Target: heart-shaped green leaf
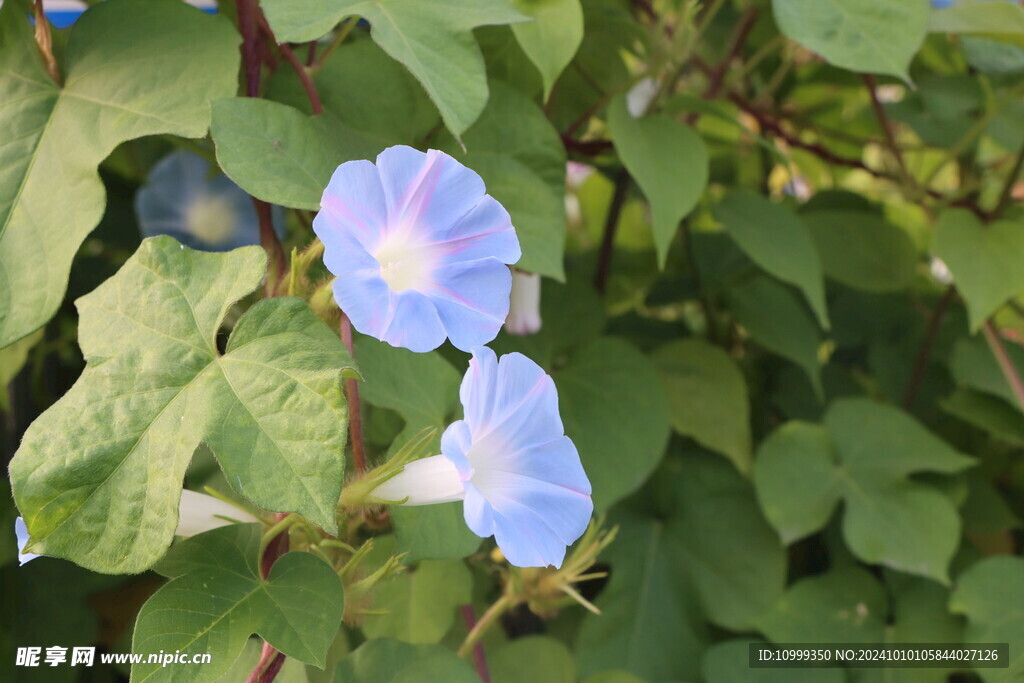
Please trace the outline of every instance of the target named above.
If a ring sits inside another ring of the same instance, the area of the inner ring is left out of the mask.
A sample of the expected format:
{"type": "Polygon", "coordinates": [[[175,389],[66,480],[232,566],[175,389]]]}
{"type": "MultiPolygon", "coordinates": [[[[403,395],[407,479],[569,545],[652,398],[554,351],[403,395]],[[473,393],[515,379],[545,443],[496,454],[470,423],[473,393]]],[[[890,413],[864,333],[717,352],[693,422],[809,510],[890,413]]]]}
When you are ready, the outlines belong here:
{"type": "Polygon", "coordinates": [[[971,466],[974,461],[960,454],[897,409],[863,399],[844,399],[833,402],[825,417],[825,426],[788,422],[764,441],[755,460],[754,478],[762,509],[787,544],[824,527],[840,500],[845,503],[843,533],[852,552],[862,560],[948,583],[948,565],[960,541],[960,519],[953,503],[938,488],[909,479],[909,475],[921,472],[954,474],[971,466]]]}
{"type": "Polygon", "coordinates": [[[183,663],[168,667],[148,663],[134,664],[131,681],[215,681],[226,671],[242,652],[249,635],[256,633],[285,655],[323,668],[328,650],[339,628],[344,610],[344,590],[340,578],[328,564],[311,554],[300,552],[286,553],[275,562],[267,579],[261,577],[258,568],[261,526],[253,524],[227,526],[194,537],[175,547],[159,568],[173,579],[159,590],[143,605],[136,623],[132,651],[143,654],[163,653],[210,654],[210,662],[201,664],[183,663]]]}
{"type": "Polygon", "coordinates": [[[966,301],[972,332],[977,331],[988,317],[997,310],[1011,297],[1024,291],[1024,270],[1021,266],[1020,256],[1024,251],[1024,225],[1013,221],[1003,220],[986,225],[976,216],[969,211],[958,209],[944,212],[940,217],[934,239],[934,253],[948,265],[958,290],[966,301]]]}
{"type": "Polygon", "coordinates": [[[66,51],[64,87],[58,87],[46,73],[26,18],[18,2],[6,2],[0,12],[0,127],[5,142],[0,146],[0,328],[0,349],[40,327],[57,311],[64,294],[73,257],[88,233],[96,226],[105,211],[105,191],[96,168],[122,141],[162,133],[201,138],[207,132],[211,100],[232,95],[237,87],[238,35],[228,20],[209,16],[176,0],[110,0],[88,10],[73,27],[66,51]]]}
{"type": "Polygon", "coordinates": [[[254,305],[236,324],[224,354],[219,354],[215,339],[228,307],[259,285],[267,260],[261,248],[247,247],[223,254],[192,251],[169,237],[148,238],[116,275],[77,302],[80,314],[79,341],[88,366],[72,389],[30,426],[10,466],[13,494],[30,531],[34,552],[70,559],[88,568],[109,573],[142,571],[157,561],[173,538],[183,474],[196,447],[204,440],[217,457],[228,481],[238,492],[266,509],[298,512],[330,531],[336,529],[335,508],[342,486],[347,410],[340,386],[342,371],[354,366],[341,342],[300,299],[266,299],[254,305]]]}
{"type": "Polygon", "coordinates": [[[406,66],[420,82],[440,111],[447,127],[456,136],[461,135],[479,116],[487,101],[488,92],[484,62],[471,29],[479,26],[514,23],[529,20],[504,0],[332,0],[265,0],[262,5],[279,41],[304,42],[320,38],[346,16],[358,15],[370,23],[372,39],[393,58],[406,66]]]}

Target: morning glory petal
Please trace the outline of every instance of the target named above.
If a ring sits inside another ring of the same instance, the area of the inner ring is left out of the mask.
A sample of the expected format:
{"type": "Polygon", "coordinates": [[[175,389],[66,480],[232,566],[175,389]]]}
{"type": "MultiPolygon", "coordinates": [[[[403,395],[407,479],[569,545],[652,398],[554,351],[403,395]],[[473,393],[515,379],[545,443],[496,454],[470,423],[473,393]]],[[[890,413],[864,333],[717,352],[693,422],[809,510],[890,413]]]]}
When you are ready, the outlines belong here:
{"type": "Polygon", "coordinates": [[[495,534],[495,523],[493,509],[490,504],[480,491],[470,482],[465,483],[464,518],[471,531],[482,538],[486,538],[495,534]]]}
{"type": "Polygon", "coordinates": [[[18,516],[15,521],[15,531],[18,548],[18,555],[19,565],[23,565],[28,562],[40,556],[41,555],[24,552],[24,549],[29,540],[29,536],[26,525],[23,518],[18,516]]]}
{"type": "Polygon", "coordinates": [[[375,163],[355,161],[340,165],[324,193],[314,229],[325,245],[325,264],[338,279],[335,289],[339,305],[357,330],[391,344],[417,351],[430,351],[448,339],[464,350],[493,341],[507,313],[512,280],[506,267],[521,256],[518,241],[506,210],[487,194],[481,177],[449,156],[436,150],[425,152],[398,145],[382,152],[375,163]],[[347,279],[359,279],[359,283],[347,284],[347,279]]]}
{"type": "Polygon", "coordinates": [[[467,455],[472,445],[472,436],[467,423],[462,419],[451,424],[441,436],[441,451],[455,465],[463,480],[468,480],[472,474],[472,469],[467,455]]]}
{"type": "Polygon", "coordinates": [[[494,339],[508,314],[510,300],[507,293],[511,288],[512,275],[508,267],[493,257],[479,260],[442,266],[435,271],[436,285],[429,294],[453,345],[466,352],[479,345],[479,339],[494,339]]]}
{"type": "Polygon", "coordinates": [[[544,567],[549,566],[560,567],[566,551],[566,545],[547,526],[545,520],[524,505],[514,502],[508,502],[505,515],[495,515],[495,540],[508,561],[515,566],[524,567],[544,567]]]}
{"type": "Polygon", "coordinates": [[[407,146],[395,146],[383,151],[376,159],[388,204],[389,229],[401,232],[411,230],[428,233],[436,242],[445,239],[450,229],[472,210],[485,195],[485,186],[480,176],[443,152],[434,149],[424,153],[407,146]]]}
{"type": "Polygon", "coordinates": [[[415,352],[426,352],[434,349],[441,345],[445,338],[445,329],[438,315],[436,308],[428,298],[418,292],[409,290],[392,295],[392,308],[389,320],[379,338],[393,346],[406,348],[415,352]]]}
{"type": "Polygon", "coordinates": [[[460,389],[460,396],[467,407],[466,418],[473,430],[475,443],[490,439],[494,448],[517,450],[532,444],[548,442],[565,434],[557,406],[557,391],[551,378],[536,363],[520,353],[507,354],[497,361],[493,352],[483,347],[473,350],[473,357],[470,362],[471,372],[467,374],[460,389]],[[477,377],[486,378],[478,384],[477,377]]]}
{"type": "MultiPolygon", "coordinates": [[[[325,246],[325,256],[335,250],[342,250],[346,247],[337,240],[336,236],[351,235],[367,250],[374,250],[380,240],[382,226],[387,225],[387,208],[384,191],[377,168],[369,161],[357,160],[343,164],[336,169],[323,195],[321,203],[322,209],[314,221],[314,230],[325,246]]],[[[336,271],[327,264],[334,274],[339,275],[344,271],[336,271]]]]}
{"type": "Polygon", "coordinates": [[[508,213],[501,204],[491,197],[485,195],[480,202],[446,233],[442,243],[449,259],[472,260],[489,257],[493,257],[504,263],[516,263],[521,256],[521,248],[508,213]]]}

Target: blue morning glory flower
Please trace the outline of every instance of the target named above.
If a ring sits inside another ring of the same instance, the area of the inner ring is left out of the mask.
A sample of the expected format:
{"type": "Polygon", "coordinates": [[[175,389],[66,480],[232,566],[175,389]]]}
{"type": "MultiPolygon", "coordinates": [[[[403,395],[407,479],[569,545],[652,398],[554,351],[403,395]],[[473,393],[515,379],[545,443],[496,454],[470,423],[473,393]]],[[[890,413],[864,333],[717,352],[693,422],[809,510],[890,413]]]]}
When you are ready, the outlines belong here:
{"type": "Polygon", "coordinates": [[[951,7],[956,4],[956,0],[931,0],[932,7],[938,9],[943,9],[951,7]]]}
{"type": "MultiPolygon", "coordinates": [[[[54,28],[64,29],[70,26],[89,8],[88,4],[82,0],[43,0],[43,9],[45,15],[54,28]]],[[[185,0],[190,4],[209,14],[215,14],[218,10],[216,0],[185,0]]],[[[0,0],[0,6],[4,3],[0,0]]]]}
{"type": "Polygon", "coordinates": [[[520,246],[507,211],[486,193],[481,177],[443,152],[432,150],[425,153],[406,146],[394,146],[382,152],[374,163],[363,160],[347,162],[338,167],[325,191],[312,227],[325,246],[324,264],[337,278],[333,287],[336,301],[358,331],[398,347],[422,353],[437,348],[448,337],[456,347],[466,351],[494,340],[508,313],[511,281],[508,265],[520,259],[520,246]]]}
{"type": "MultiPolygon", "coordinates": [[[[175,151],[164,158],[153,167],[145,184],[136,195],[135,202],[136,213],[143,236],[170,235],[187,246],[206,251],[224,251],[260,243],[258,218],[251,197],[224,175],[210,176],[209,163],[201,157],[186,151],[175,151]]],[[[280,212],[275,218],[280,219],[280,212]]]]}
{"type": "Polygon", "coordinates": [[[519,353],[506,354],[500,359],[487,347],[473,349],[473,357],[459,391],[465,418],[450,425],[441,438],[441,454],[411,462],[372,492],[374,499],[418,505],[464,500],[464,517],[469,528],[480,537],[493,536],[509,563],[521,567],[561,566],[567,548],[585,532],[592,513],[591,487],[573,442],[564,434],[554,382],[536,363],[519,353]]]}

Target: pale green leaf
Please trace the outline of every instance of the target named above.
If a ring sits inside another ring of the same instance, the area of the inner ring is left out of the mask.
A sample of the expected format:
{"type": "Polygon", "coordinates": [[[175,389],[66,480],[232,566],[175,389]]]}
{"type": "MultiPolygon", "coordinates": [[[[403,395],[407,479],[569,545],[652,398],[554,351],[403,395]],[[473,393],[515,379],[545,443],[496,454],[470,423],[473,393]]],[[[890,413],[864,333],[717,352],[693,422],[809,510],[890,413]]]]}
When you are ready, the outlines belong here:
{"type": "Polygon", "coordinates": [[[163,133],[195,138],[205,135],[210,118],[209,101],[235,93],[239,37],[229,21],[207,15],[176,0],[112,0],[90,9],[74,26],[65,52],[63,89],[52,82],[42,64],[31,27],[17,3],[7,2],[0,14],[0,92],[0,126],[5,138],[0,154],[0,349],[41,327],[58,309],[64,294],[73,257],[88,233],[97,225],[105,210],[105,191],[96,168],[122,141],[163,133]]]}
{"type": "Polygon", "coordinates": [[[254,98],[232,98],[214,102],[211,126],[211,135],[216,146],[217,160],[226,174],[237,184],[252,195],[269,203],[315,211],[319,209],[322,193],[337,166],[353,159],[373,159],[384,148],[384,144],[369,140],[346,126],[329,114],[310,117],[286,105],[254,98]]]}
{"type": "Polygon", "coordinates": [[[654,238],[660,265],[664,265],[670,245],[675,235],[679,223],[696,205],[708,181],[709,155],[703,140],[692,128],[664,114],[656,114],[634,118],[627,109],[626,98],[622,95],[613,100],[608,109],[608,123],[610,135],[620,159],[651,205],[654,238]]]}
{"type": "Polygon", "coordinates": [[[418,79],[439,109],[447,127],[454,135],[459,136],[477,119],[487,102],[488,90],[483,59],[471,30],[478,26],[515,23],[528,20],[504,0],[264,0],[262,6],[278,40],[289,42],[304,42],[316,39],[329,32],[343,17],[357,15],[370,23],[372,39],[393,58],[406,66],[418,79]]]}
{"type": "Polygon", "coordinates": [[[658,376],[650,360],[629,344],[612,338],[601,338],[574,352],[564,368],[552,374],[558,390],[560,413],[568,436],[573,440],[592,485],[595,508],[599,513],[638,488],[662,459],[670,432],[668,406],[659,386],[658,376]]]}
{"type": "Polygon", "coordinates": [[[831,570],[825,574],[799,580],[784,593],[772,609],[757,620],[757,628],[774,643],[820,642],[827,643],[883,643],[887,611],[886,597],[882,587],[870,573],[853,565],[831,570]]]}
{"type": "Polygon", "coordinates": [[[751,465],[751,443],[747,389],[743,374],[729,355],[719,348],[697,339],[687,339],[668,343],[657,350],[653,357],[668,395],[672,425],[676,432],[694,439],[706,447],[728,457],[741,472],[748,472],[751,465]]]}
{"type": "Polygon", "coordinates": [[[756,457],[753,474],[759,501],[766,517],[780,535],[784,543],[789,544],[823,528],[833,513],[842,496],[843,484],[832,442],[827,430],[818,425],[790,421],[774,432],[761,444],[756,457]]]}
{"type": "Polygon", "coordinates": [[[216,336],[229,306],[253,290],[263,278],[266,258],[261,248],[247,247],[219,255],[186,249],[170,237],[149,238],[115,276],[77,302],[80,315],[79,341],[88,364],[75,386],[30,426],[10,467],[15,498],[28,526],[35,552],[71,559],[85,567],[104,572],[138,572],[152,565],[169,545],[175,531],[182,477],[196,447],[204,441],[216,455],[228,482],[241,494],[266,509],[299,512],[327,530],[335,529],[335,508],[342,485],[347,411],[341,388],[341,373],[354,365],[338,338],[300,299],[278,298],[259,301],[236,324],[223,356],[217,351],[216,336]]]}
{"type": "Polygon", "coordinates": [[[334,680],[338,683],[413,683],[417,681],[435,681],[447,683],[479,683],[480,679],[469,663],[458,658],[454,652],[438,645],[414,645],[387,638],[378,638],[366,642],[338,665],[334,680]]]}
{"type": "Polygon", "coordinates": [[[773,0],[774,15],[779,28],[784,35],[823,57],[833,65],[853,71],[886,74],[909,80],[908,69],[911,59],[923,43],[928,26],[930,5],[927,0],[779,0],[773,0]]]}
{"type": "Polygon", "coordinates": [[[511,29],[523,50],[541,73],[545,100],[549,98],[553,85],[563,70],[568,66],[583,40],[584,18],[580,0],[512,0],[512,4],[524,15],[533,18],[532,22],[513,24],[511,29]]]}
{"type": "Polygon", "coordinates": [[[1024,291],[1024,270],[1020,266],[1024,253],[1024,224],[1006,220],[996,221],[987,225],[967,210],[957,209],[941,213],[934,239],[934,253],[949,266],[958,290],[966,302],[972,332],[977,331],[988,317],[994,313],[1010,298],[1024,291]]]}
{"type": "Polygon", "coordinates": [[[954,6],[930,13],[928,29],[933,32],[964,34],[1024,34],[1024,8],[1015,2],[986,2],[975,1],[958,3],[954,6]]]}
{"type": "Polygon", "coordinates": [[[454,140],[441,140],[438,145],[481,176],[488,192],[508,210],[522,249],[522,257],[516,265],[522,269],[564,281],[563,257],[565,238],[565,150],[558,133],[535,103],[514,89],[499,82],[491,82],[491,97],[479,120],[463,135],[464,153],[454,140]]]}
{"type": "Polygon", "coordinates": [[[536,635],[511,640],[500,648],[487,653],[487,664],[493,683],[576,683],[576,664],[571,653],[566,646],[554,638],[536,635]]]}
{"type": "Polygon", "coordinates": [[[873,212],[854,210],[822,210],[804,213],[802,216],[810,228],[821,258],[826,275],[850,287],[870,291],[891,291],[905,289],[913,278],[917,259],[914,245],[908,234],[873,212]]]}
{"type": "Polygon", "coordinates": [[[228,670],[243,650],[250,635],[255,632],[288,657],[324,667],[326,653],[339,627],[344,609],[344,592],[341,580],[329,564],[309,553],[288,552],[277,560],[266,580],[259,573],[260,525],[248,524],[222,527],[189,539],[169,552],[166,566],[174,570],[172,580],[157,591],[142,607],[135,626],[132,650],[136,653],[176,652],[212,655],[209,664],[176,664],[170,667],[145,663],[132,666],[132,681],[215,681],[228,670]]]}
{"type": "Polygon", "coordinates": [[[800,289],[822,326],[828,330],[829,322],[825,299],[822,264],[809,230],[800,217],[784,206],[769,201],[751,192],[741,190],[730,193],[715,209],[715,216],[723,224],[730,235],[751,259],[770,274],[800,289]]]}
{"type": "Polygon", "coordinates": [[[965,615],[968,620],[966,642],[1001,642],[1010,643],[1010,660],[1008,669],[978,669],[977,671],[987,683],[1003,682],[1008,683],[1024,676],[1024,648],[1019,647],[1024,641],[1024,573],[1024,559],[1018,557],[996,556],[981,560],[972,566],[957,579],[957,585],[950,599],[949,607],[952,612],[965,615]]]}
{"type": "Polygon", "coordinates": [[[456,621],[458,606],[471,602],[472,577],[466,565],[461,560],[424,560],[414,569],[383,582],[375,589],[372,610],[387,610],[387,614],[367,616],[361,627],[368,638],[390,637],[410,643],[439,643],[456,621]]]}
{"type": "Polygon", "coordinates": [[[859,559],[947,583],[949,562],[960,542],[961,522],[952,501],[936,487],[907,478],[919,472],[954,474],[974,465],[974,461],[958,453],[902,411],[864,399],[843,399],[833,402],[825,416],[825,429],[812,425],[789,422],[763,442],[754,468],[759,500],[769,520],[787,543],[823,528],[840,500],[844,501],[843,534],[850,549],[859,559]]]}

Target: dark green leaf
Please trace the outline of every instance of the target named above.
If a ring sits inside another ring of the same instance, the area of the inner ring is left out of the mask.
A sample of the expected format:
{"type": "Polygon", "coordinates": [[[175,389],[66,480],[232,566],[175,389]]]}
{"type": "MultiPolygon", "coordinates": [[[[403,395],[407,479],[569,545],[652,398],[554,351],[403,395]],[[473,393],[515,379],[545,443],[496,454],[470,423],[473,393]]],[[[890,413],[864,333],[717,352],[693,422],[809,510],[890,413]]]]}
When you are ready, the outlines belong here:
{"type": "Polygon", "coordinates": [[[771,202],[753,193],[743,190],[731,192],[715,209],[716,218],[724,224],[729,234],[752,260],[772,275],[799,288],[823,327],[828,329],[829,323],[825,300],[822,264],[809,230],[800,217],[782,205],[771,202]]]}
{"type": "Polygon", "coordinates": [[[654,239],[658,254],[659,264],[663,266],[680,221],[695,207],[708,181],[708,151],[702,139],[692,128],[664,114],[655,114],[634,118],[628,110],[625,96],[619,96],[609,105],[608,122],[610,135],[622,162],[649,201],[652,213],[654,239]]]}

